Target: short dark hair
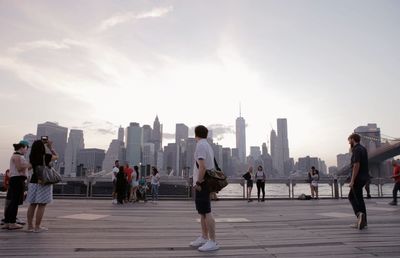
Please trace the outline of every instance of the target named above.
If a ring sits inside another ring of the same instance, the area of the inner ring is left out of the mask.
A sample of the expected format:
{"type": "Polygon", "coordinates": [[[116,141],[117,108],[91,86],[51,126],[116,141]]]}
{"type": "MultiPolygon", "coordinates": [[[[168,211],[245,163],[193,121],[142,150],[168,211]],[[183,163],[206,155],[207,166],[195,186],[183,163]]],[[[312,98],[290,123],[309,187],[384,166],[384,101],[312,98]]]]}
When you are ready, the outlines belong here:
{"type": "Polygon", "coordinates": [[[115,160],[115,164],[120,162],[119,161],[119,160],[115,160]]]}
{"type": "Polygon", "coordinates": [[[357,143],[359,143],[361,140],[361,136],[359,134],[355,133],[351,134],[348,138],[349,140],[352,139],[357,143]]]}
{"type": "Polygon", "coordinates": [[[205,126],[201,125],[199,125],[195,127],[195,136],[201,138],[207,138],[208,134],[208,130],[205,126]]]}

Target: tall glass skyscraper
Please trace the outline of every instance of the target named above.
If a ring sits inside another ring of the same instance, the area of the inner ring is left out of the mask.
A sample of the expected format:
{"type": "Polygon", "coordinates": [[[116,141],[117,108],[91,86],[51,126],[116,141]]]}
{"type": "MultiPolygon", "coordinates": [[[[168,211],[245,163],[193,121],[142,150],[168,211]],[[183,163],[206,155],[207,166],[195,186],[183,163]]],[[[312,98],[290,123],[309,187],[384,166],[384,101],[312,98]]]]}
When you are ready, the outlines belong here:
{"type": "Polygon", "coordinates": [[[142,128],[140,127],[139,123],[130,123],[129,127],[127,129],[126,150],[126,160],[131,166],[138,165],[141,161],[141,150],[143,142],[142,128]]]}
{"type": "Polygon", "coordinates": [[[240,115],[236,120],[236,148],[238,149],[239,159],[241,163],[245,163],[246,159],[246,128],[245,119],[241,116],[241,112],[240,111],[240,115]]]}

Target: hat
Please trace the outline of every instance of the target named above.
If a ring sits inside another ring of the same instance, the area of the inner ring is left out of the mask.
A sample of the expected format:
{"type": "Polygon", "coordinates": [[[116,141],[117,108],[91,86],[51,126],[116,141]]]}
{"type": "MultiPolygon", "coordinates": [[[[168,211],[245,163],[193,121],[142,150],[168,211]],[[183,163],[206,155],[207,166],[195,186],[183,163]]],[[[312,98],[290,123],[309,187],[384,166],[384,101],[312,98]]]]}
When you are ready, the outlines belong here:
{"type": "Polygon", "coordinates": [[[24,146],[29,147],[29,142],[25,140],[21,140],[19,143],[19,144],[24,146]]]}

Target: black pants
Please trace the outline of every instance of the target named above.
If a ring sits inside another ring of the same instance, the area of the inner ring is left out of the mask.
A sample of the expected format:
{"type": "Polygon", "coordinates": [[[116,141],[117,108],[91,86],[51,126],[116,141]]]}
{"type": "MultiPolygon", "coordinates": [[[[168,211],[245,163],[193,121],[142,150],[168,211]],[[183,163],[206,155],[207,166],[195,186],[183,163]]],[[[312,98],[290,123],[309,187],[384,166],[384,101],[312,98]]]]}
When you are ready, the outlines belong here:
{"type": "Polygon", "coordinates": [[[25,183],[26,177],[24,176],[13,176],[15,177],[11,177],[9,182],[9,186],[6,199],[7,199],[8,203],[8,205],[5,211],[5,223],[15,223],[18,211],[18,206],[22,204],[23,203],[23,199],[25,187],[25,183]]]}
{"type": "Polygon", "coordinates": [[[348,198],[351,204],[353,209],[356,216],[361,212],[365,214],[365,220],[367,223],[367,217],[366,208],[363,196],[363,187],[365,186],[366,182],[361,180],[360,181],[356,181],[353,186],[350,190],[348,198]]]}
{"type": "Polygon", "coordinates": [[[397,192],[400,191],[400,182],[396,182],[393,189],[393,200],[396,204],[397,202],[397,192]]]}
{"type": "Polygon", "coordinates": [[[265,182],[261,181],[262,180],[257,180],[256,184],[257,186],[257,191],[258,201],[260,198],[260,189],[262,192],[262,200],[266,199],[265,198],[265,182]]]}

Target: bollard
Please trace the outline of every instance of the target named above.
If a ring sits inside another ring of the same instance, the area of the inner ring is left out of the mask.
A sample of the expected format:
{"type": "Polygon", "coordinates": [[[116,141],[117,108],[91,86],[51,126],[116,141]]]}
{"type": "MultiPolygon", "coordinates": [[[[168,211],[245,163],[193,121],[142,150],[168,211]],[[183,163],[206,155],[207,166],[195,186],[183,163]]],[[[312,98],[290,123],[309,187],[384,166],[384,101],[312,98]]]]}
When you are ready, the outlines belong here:
{"type": "Polygon", "coordinates": [[[336,178],[335,177],[333,185],[334,187],[334,197],[335,199],[339,199],[339,194],[338,179],[336,178]]]}

